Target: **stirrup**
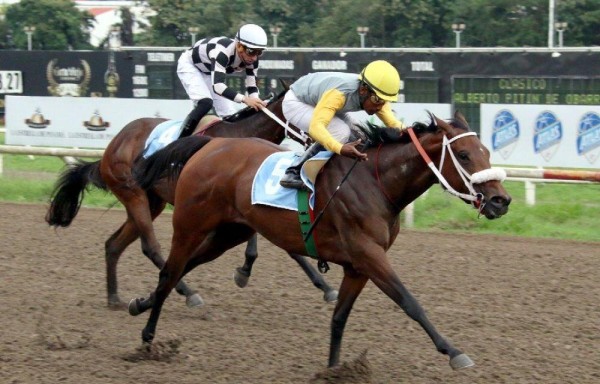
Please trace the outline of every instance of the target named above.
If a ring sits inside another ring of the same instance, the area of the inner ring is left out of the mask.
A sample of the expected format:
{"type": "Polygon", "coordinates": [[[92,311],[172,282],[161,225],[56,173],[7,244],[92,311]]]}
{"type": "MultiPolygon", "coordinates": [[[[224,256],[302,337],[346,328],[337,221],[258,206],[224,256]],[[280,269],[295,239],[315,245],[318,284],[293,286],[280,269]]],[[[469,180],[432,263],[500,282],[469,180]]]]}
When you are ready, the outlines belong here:
{"type": "Polygon", "coordinates": [[[286,188],[296,189],[300,190],[304,190],[308,191],[309,189],[304,183],[301,179],[299,174],[293,173],[290,172],[285,174],[280,181],[280,185],[286,188]]]}

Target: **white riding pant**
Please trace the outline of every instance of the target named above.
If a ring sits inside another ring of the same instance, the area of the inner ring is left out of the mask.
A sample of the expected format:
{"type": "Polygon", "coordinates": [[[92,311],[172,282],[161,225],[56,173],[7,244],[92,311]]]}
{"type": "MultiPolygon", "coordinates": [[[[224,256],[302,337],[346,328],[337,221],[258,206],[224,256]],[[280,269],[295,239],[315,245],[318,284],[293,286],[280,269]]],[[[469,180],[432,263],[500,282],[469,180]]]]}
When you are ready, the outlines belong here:
{"type": "Polygon", "coordinates": [[[211,75],[202,73],[193,63],[191,56],[191,50],[186,50],[180,57],[178,61],[177,74],[186,92],[195,105],[199,99],[209,98],[213,100],[213,107],[217,115],[222,117],[233,114],[243,107],[233,101],[215,93],[212,86],[212,80],[211,75]]]}
{"type": "MultiPolygon", "coordinates": [[[[289,123],[308,133],[312,117],[314,113],[315,107],[307,104],[298,99],[292,90],[288,90],[285,95],[282,105],[283,115],[289,123]]],[[[335,115],[327,127],[328,132],[337,140],[343,144],[347,143],[351,133],[350,125],[343,119],[335,115]]]]}

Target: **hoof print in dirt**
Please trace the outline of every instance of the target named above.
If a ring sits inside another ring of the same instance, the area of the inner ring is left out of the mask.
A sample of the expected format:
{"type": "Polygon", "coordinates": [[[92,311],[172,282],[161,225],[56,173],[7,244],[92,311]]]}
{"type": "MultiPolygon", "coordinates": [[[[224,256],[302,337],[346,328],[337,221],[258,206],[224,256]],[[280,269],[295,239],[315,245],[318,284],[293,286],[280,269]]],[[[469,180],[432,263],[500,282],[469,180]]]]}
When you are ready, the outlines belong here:
{"type": "Polygon", "coordinates": [[[350,362],[345,362],[341,365],[330,368],[318,373],[310,380],[310,384],[320,384],[335,383],[339,384],[354,383],[367,384],[372,383],[372,369],[367,357],[367,350],[365,350],[354,360],[350,362]]]}
{"type": "Polygon", "coordinates": [[[144,344],[136,348],[135,352],[123,356],[122,359],[131,362],[145,361],[149,360],[166,362],[170,362],[176,359],[180,352],[181,340],[175,339],[164,342],[154,342],[151,344],[144,344]]]}

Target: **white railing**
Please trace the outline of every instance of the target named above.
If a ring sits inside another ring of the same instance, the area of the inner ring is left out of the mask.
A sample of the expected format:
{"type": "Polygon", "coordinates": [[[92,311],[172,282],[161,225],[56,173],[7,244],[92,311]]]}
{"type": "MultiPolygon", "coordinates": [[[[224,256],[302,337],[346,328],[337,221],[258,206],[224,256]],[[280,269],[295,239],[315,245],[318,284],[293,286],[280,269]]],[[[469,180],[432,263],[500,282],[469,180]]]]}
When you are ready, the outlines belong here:
{"type": "Polygon", "coordinates": [[[65,163],[70,164],[76,161],[75,157],[101,158],[105,150],[82,149],[72,148],[35,147],[27,146],[18,146],[0,145],[0,175],[2,175],[4,170],[3,161],[3,155],[8,154],[27,155],[31,158],[36,155],[43,156],[53,156],[60,157],[65,163]]]}
{"type": "MultiPolygon", "coordinates": [[[[535,184],[552,182],[557,183],[600,183],[600,172],[572,170],[557,170],[522,168],[505,168],[508,177],[507,180],[524,182],[525,186],[526,204],[531,206],[535,204],[536,199],[535,194],[535,184]]],[[[3,172],[3,154],[13,154],[35,156],[33,155],[46,156],[54,156],[61,157],[65,163],[72,163],[77,157],[98,158],[102,157],[104,150],[100,150],[69,148],[49,148],[41,147],[0,145],[0,176],[3,172]]],[[[404,225],[409,228],[414,225],[414,203],[410,203],[403,211],[404,217],[404,225]]]]}

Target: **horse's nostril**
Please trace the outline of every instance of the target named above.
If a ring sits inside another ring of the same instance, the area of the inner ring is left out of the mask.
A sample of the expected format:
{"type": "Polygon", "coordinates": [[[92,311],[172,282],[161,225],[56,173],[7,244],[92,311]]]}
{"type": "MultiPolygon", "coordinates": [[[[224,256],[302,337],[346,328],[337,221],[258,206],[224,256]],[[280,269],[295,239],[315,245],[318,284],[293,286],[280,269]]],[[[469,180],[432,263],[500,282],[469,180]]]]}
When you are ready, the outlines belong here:
{"type": "Polygon", "coordinates": [[[512,200],[510,196],[504,196],[496,195],[491,198],[492,203],[497,206],[506,206],[510,205],[511,201],[512,200]]]}

